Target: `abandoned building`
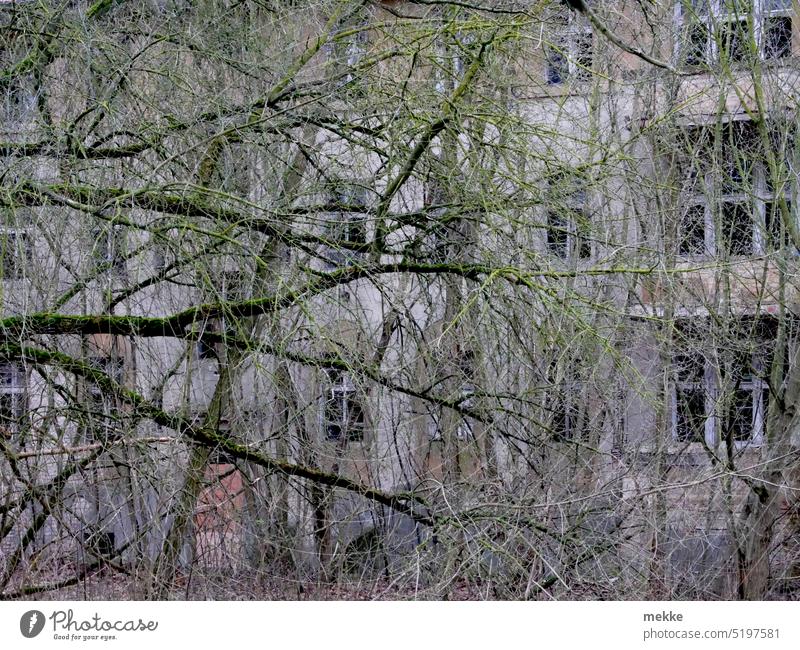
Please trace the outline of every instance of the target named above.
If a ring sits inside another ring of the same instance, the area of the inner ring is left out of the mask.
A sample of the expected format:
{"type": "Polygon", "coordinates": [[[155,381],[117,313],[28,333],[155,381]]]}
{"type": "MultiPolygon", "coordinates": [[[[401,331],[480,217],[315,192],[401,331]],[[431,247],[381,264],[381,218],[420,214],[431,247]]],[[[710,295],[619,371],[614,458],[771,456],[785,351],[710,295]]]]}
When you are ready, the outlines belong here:
{"type": "Polygon", "coordinates": [[[143,579],[139,596],[170,597],[175,575],[288,571],[294,579],[406,581],[441,597],[458,581],[493,585],[492,596],[506,598],[791,598],[800,584],[799,432],[798,212],[800,45],[795,3],[785,0],[686,0],[650,3],[609,0],[576,10],[558,2],[320,2],[300,21],[293,3],[151,1],[139,4],[0,2],[2,124],[0,130],[2,362],[0,377],[0,594],[21,597],[85,579],[101,566],[143,579]]]}

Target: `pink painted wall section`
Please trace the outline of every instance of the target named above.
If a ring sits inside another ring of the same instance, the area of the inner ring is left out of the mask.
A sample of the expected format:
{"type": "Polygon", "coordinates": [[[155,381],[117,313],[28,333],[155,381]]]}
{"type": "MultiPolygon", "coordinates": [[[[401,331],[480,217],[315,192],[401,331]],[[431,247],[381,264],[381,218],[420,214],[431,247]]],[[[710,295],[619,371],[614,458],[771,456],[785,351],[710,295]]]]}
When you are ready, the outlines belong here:
{"type": "Polygon", "coordinates": [[[196,551],[196,558],[200,565],[215,569],[236,568],[241,564],[241,552],[242,534],[241,515],[244,505],[243,481],[241,473],[229,464],[214,464],[207,467],[205,475],[206,487],[201,494],[195,511],[196,551]]]}

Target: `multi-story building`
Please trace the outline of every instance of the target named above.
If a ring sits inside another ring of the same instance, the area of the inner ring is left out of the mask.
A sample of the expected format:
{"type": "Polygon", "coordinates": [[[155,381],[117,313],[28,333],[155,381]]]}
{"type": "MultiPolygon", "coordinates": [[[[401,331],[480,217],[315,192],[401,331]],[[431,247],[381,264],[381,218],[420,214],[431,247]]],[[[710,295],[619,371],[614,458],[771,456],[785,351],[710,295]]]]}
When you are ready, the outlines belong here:
{"type": "Polygon", "coordinates": [[[797,581],[797,399],[796,252],[800,246],[795,200],[798,77],[795,7],[787,2],[592,3],[576,10],[555,2],[420,3],[410,2],[321,2],[300,19],[295,4],[175,2],[128,3],[6,3],[0,9],[3,105],[2,364],[0,392],[4,460],[0,501],[1,589],[19,595],[74,581],[103,566],[126,575],[137,595],[168,596],[183,566],[202,574],[290,572],[301,579],[377,576],[444,595],[466,584],[467,594],[500,597],[788,597],[797,581]]]}

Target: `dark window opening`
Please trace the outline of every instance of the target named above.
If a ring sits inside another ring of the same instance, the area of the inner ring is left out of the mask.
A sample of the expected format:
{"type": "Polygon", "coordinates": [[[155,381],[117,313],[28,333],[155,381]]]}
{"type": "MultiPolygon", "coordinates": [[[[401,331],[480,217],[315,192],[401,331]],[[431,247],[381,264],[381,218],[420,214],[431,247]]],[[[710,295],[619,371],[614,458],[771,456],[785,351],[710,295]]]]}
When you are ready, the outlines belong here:
{"type": "Polygon", "coordinates": [[[747,20],[724,20],[718,27],[718,42],[720,49],[720,58],[729,62],[738,63],[746,60],[749,50],[749,42],[750,40],[747,20]]]}
{"type": "Polygon", "coordinates": [[[753,192],[753,173],[754,163],[760,159],[758,154],[760,139],[755,124],[750,121],[729,122],[723,129],[721,146],[719,154],[719,167],[722,174],[722,192],[726,194],[741,192],[753,192]]]}
{"type": "Polygon", "coordinates": [[[701,204],[697,204],[689,207],[683,217],[679,234],[679,255],[701,255],[706,252],[705,237],[705,206],[701,204]]]}
{"type": "Polygon", "coordinates": [[[587,259],[591,257],[591,243],[589,235],[589,223],[587,215],[581,210],[575,209],[568,209],[564,211],[553,211],[548,213],[546,229],[546,244],[549,251],[554,255],[563,259],[567,259],[574,256],[580,259],[587,259]]]}
{"type": "MultiPolygon", "coordinates": [[[[780,204],[776,201],[767,201],[765,204],[765,217],[766,243],[767,250],[772,251],[779,250],[790,243],[790,237],[789,233],[783,226],[783,221],[780,204]]],[[[787,201],[786,205],[789,215],[793,214],[791,203],[787,201]]]]}
{"type": "Polygon", "coordinates": [[[569,77],[569,65],[566,57],[563,52],[555,47],[550,46],[546,48],[546,80],[548,84],[554,85],[563,83],[569,77]]]}
{"type": "Polygon", "coordinates": [[[568,231],[569,223],[562,213],[558,212],[549,212],[547,219],[548,220],[546,232],[548,250],[553,254],[562,258],[566,258],[568,253],[568,231]]]}
{"type": "Polygon", "coordinates": [[[349,264],[358,261],[363,251],[352,249],[356,247],[361,247],[367,244],[367,221],[364,216],[348,214],[340,214],[338,220],[329,222],[327,238],[332,242],[327,251],[327,258],[335,265],[349,264]]]}
{"type": "Polygon", "coordinates": [[[672,366],[674,385],[674,420],[676,441],[693,442],[712,436],[715,444],[730,442],[740,448],[745,445],[760,444],[764,436],[766,413],[769,398],[768,381],[774,349],[777,321],[768,317],[742,317],[706,332],[699,321],[683,321],[676,324],[678,334],[676,341],[685,352],[673,355],[672,366]]]}
{"type": "Polygon", "coordinates": [[[705,410],[705,391],[700,387],[694,387],[678,386],[676,390],[677,408],[676,436],[679,442],[696,442],[704,440],[706,415],[705,410]]]}
{"type": "Polygon", "coordinates": [[[359,260],[364,251],[358,249],[367,245],[368,237],[368,222],[367,218],[368,206],[366,190],[361,186],[354,184],[337,184],[331,192],[330,201],[335,210],[329,217],[325,225],[325,235],[332,243],[326,247],[324,253],[331,265],[335,266],[354,263],[359,260]]]}
{"type": "Polygon", "coordinates": [[[337,369],[328,369],[326,372],[329,384],[326,393],[323,408],[324,431],[326,439],[332,441],[339,441],[358,442],[364,440],[365,414],[356,389],[351,383],[347,374],[337,369]]]}
{"type": "Polygon", "coordinates": [[[741,388],[734,389],[731,402],[724,424],[724,435],[730,435],[733,441],[738,442],[746,442],[751,440],[755,424],[754,393],[752,389],[745,388],[741,388]]]}
{"type": "Polygon", "coordinates": [[[562,393],[555,396],[552,401],[550,407],[552,412],[551,429],[554,440],[560,442],[573,442],[579,439],[579,414],[577,400],[575,395],[562,393]]]}
{"type": "Polygon", "coordinates": [[[592,74],[593,54],[592,32],[580,32],[575,34],[574,38],[575,56],[575,77],[580,80],[584,81],[590,79],[592,74]]]}
{"type": "Polygon", "coordinates": [[[17,280],[23,278],[25,271],[27,261],[30,256],[30,248],[27,233],[5,231],[0,236],[0,268],[2,271],[3,279],[10,280],[17,280]]]}
{"type": "Polygon", "coordinates": [[[676,354],[673,358],[673,368],[675,373],[676,389],[676,437],[679,442],[689,443],[705,440],[706,405],[705,374],[706,359],[700,354],[676,354]]]}
{"type": "Polygon", "coordinates": [[[704,23],[696,22],[691,22],[686,29],[685,44],[685,61],[687,66],[697,66],[705,63],[707,53],[709,32],[707,27],[704,23]]]}
{"type": "Polygon", "coordinates": [[[86,548],[92,553],[100,557],[112,557],[116,551],[116,544],[115,533],[98,530],[84,533],[84,543],[86,548]]]}
{"type": "Polygon", "coordinates": [[[564,83],[572,79],[579,81],[586,81],[592,78],[593,54],[593,34],[586,23],[581,24],[579,18],[573,18],[576,22],[567,24],[550,44],[545,45],[544,49],[545,63],[545,78],[547,83],[552,85],[564,83]]]}
{"type": "Polygon", "coordinates": [[[197,341],[196,347],[198,359],[203,360],[208,359],[217,360],[217,353],[215,344],[204,340],[202,338],[197,341]]]}
{"type": "Polygon", "coordinates": [[[581,259],[587,259],[591,257],[591,244],[589,236],[589,224],[587,215],[583,212],[575,211],[574,216],[576,227],[576,240],[577,256],[581,259]]]}
{"type": "Polygon", "coordinates": [[[687,382],[697,384],[702,383],[704,379],[705,365],[705,359],[702,355],[696,354],[676,354],[673,358],[673,364],[676,375],[676,379],[680,382],[687,382]]]}
{"type": "Polygon", "coordinates": [[[720,244],[724,252],[730,256],[749,255],[753,253],[753,225],[752,210],[749,203],[736,203],[724,202],[721,207],[721,231],[720,244]]]}

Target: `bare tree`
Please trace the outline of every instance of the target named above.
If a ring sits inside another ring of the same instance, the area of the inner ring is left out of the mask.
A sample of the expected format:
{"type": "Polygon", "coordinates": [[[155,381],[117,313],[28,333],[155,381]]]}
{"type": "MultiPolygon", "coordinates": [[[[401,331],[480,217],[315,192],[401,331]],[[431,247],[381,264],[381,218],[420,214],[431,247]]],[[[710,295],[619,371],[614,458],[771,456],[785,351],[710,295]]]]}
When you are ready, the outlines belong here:
{"type": "Polygon", "coordinates": [[[1,4],[3,129],[0,135],[2,233],[0,598],[82,594],[86,597],[317,596],[528,598],[772,597],[790,592],[798,568],[795,534],[797,333],[793,310],[796,249],[794,88],[790,8],[761,2],[754,6],[620,3],[589,8],[552,2],[397,2],[322,0],[300,8],[296,2],[41,1],[1,4]]]}

